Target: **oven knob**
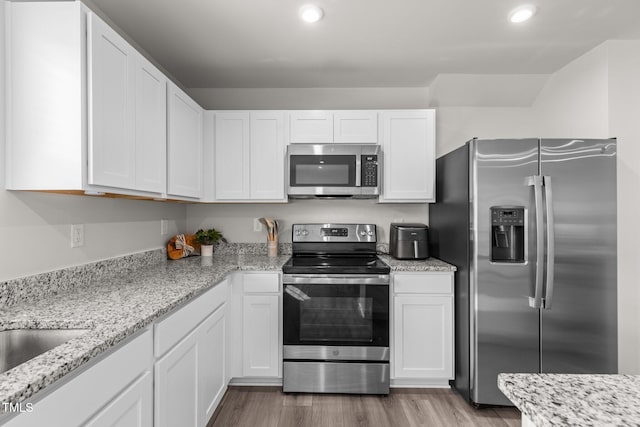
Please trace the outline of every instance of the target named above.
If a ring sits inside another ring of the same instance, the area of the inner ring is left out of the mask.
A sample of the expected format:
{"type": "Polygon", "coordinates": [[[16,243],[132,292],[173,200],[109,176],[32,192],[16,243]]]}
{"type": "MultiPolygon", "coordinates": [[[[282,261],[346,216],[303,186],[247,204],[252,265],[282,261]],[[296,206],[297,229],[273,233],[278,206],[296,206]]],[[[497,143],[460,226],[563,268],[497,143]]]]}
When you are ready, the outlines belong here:
{"type": "Polygon", "coordinates": [[[308,230],[304,229],[305,230],[301,230],[303,231],[301,232],[303,236],[307,236],[309,234],[308,230]]]}
{"type": "Polygon", "coordinates": [[[360,235],[362,236],[366,236],[367,232],[366,234],[366,231],[362,230],[361,232],[360,230],[360,235]]]}
{"type": "Polygon", "coordinates": [[[369,232],[367,233],[369,236],[373,236],[374,232],[373,234],[373,231],[369,230],[371,231],[367,231],[369,232]]]}

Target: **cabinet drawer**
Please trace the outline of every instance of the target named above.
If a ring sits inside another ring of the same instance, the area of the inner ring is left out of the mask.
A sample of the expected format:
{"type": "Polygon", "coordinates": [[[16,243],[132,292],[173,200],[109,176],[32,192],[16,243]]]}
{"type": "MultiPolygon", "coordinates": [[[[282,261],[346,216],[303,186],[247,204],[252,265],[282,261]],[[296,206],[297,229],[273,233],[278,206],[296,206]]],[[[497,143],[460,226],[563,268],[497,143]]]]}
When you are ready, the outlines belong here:
{"type": "Polygon", "coordinates": [[[279,284],[280,278],[278,273],[245,273],[243,276],[243,291],[246,293],[264,293],[269,292],[274,293],[278,293],[280,289],[279,284]]]}
{"type": "Polygon", "coordinates": [[[394,293],[409,293],[432,294],[449,294],[453,293],[453,273],[429,273],[419,274],[398,273],[393,275],[394,289],[394,293]]]}
{"type": "Polygon", "coordinates": [[[181,340],[183,338],[217,308],[226,302],[227,294],[227,280],[225,280],[186,305],[178,309],[163,320],[155,324],[155,335],[154,356],[159,357],[181,340]]]}

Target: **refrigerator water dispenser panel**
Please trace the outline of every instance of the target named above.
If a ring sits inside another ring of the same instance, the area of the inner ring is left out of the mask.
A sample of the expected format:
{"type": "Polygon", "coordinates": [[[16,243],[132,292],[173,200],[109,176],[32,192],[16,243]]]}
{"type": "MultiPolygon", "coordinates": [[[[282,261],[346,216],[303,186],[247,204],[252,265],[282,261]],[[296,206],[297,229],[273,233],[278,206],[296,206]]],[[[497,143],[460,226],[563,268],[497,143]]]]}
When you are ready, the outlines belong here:
{"type": "Polygon", "coordinates": [[[524,207],[516,206],[498,206],[496,207],[491,207],[491,261],[497,263],[523,263],[525,251],[524,216],[524,207]]]}

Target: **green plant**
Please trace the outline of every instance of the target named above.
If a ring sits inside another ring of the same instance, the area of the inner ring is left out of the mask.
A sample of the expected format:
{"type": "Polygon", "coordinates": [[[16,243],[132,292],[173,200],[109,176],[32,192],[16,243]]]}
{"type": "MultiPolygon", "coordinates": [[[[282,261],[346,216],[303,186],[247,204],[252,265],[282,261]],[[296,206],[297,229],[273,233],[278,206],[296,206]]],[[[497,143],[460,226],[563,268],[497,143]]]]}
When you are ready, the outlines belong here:
{"type": "Polygon", "coordinates": [[[196,242],[202,245],[212,245],[219,241],[226,242],[228,241],[224,237],[221,232],[213,228],[205,230],[199,229],[195,234],[195,238],[196,242]]]}

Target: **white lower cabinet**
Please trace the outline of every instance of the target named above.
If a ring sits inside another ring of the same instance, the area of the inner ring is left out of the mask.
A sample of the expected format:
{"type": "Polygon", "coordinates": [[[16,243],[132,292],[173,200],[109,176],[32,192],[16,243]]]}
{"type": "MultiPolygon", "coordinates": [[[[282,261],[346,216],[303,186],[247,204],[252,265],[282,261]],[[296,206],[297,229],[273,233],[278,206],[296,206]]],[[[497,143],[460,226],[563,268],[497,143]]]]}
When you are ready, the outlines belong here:
{"type": "Polygon", "coordinates": [[[219,403],[226,389],[225,360],[226,312],[227,282],[226,280],[156,324],[156,360],[154,372],[155,378],[155,427],[173,426],[196,427],[205,426],[219,403]],[[165,351],[168,345],[172,347],[165,351]]]}
{"type": "Polygon", "coordinates": [[[227,387],[227,382],[225,372],[225,353],[226,319],[225,307],[220,308],[205,321],[199,329],[198,362],[198,407],[199,425],[205,426],[211,417],[222,399],[227,387]]]}
{"type": "Polygon", "coordinates": [[[197,338],[195,330],[187,337],[156,362],[155,367],[155,418],[157,427],[172,426],[197,427],[198,412],[197,397],[198,370],[197,357],[197,338]]]}
{"type": "Polygon", "coordinates": [[[153,416],[151,372],[152,364],[152,332],[147,330],[96,362],[90,362],[90,366],[80,369],[80,373],[70,374],[71,378],[63,380],[60,386],[53,386],[51,391],[45,390],[37,395],[32,401],[32,412],[23,412],[3,425],[11,427],[30,427],[34,426],[65,427],[85,425],[100,426],[130,426],[151,427],[153,416]]]}
{"type": "Polygon", "coordinates": [[[139,427],[152,426],[152,411],[153,403],[152,398],[153,392],[153,377],[151,372],[147,372],[137,380],[98,414],[87,423],[86,427],[139,427]]]}
{"type": "Polygon", "coordinates": [[[454,374],[453,329],[453,273],[396,273],[393,277],[393,312],[392,379],[396,379],[396,385],[445,385],[447,380],[452,379],[454,374]]]}
{"type": "Polygon", "coordinates": [[[228,350],[227,357],[229,361],[228,368],[228,378],[231,383],[237,385],[277,385],[281,383],[282,357],[282,321],[280,286],[281,276],[278,272],[265,271],[267,272],[249,272],[235,273],[232,277],[232,295],[230,307],[230,332],[227,342],[228,350]]]}
{"type": "Polygon", "coordinates": [[[279,295],[243,295],[243,377],[275,377],[279,376],[280,361],[279,356],[279,295]]]}

